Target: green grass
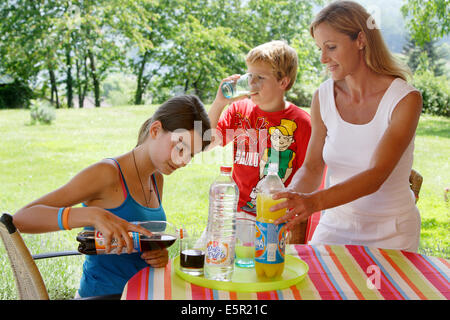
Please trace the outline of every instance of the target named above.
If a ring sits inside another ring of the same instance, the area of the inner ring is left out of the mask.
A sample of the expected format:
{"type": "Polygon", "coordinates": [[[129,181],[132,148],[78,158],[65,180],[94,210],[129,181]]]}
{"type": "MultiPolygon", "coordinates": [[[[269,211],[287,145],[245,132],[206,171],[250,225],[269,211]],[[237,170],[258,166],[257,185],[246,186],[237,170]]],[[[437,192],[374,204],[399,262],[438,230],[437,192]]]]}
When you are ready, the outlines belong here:
{"type": "MultiPolygon", "coordinates": [[[[140,126],[155,110],[156,106],[122,106],[97,109],[65,109],[56,111],[56,119],[52,125],[29,125],[30,119],[28,110],[0,110],[0,212],[14,212],[31,201],[55,189],[65,183],[78,172],[87,166],[107,157],[113,157],[129,151],[135,144],[140,126]]],[[[450,187],[450,173],[448,161],[450,157],[450,119],[430,116],[422,116],[417,133],[414,166],[423,176],[424,180],[418,205],[422,216],[422,228],[420,253],[449,258],[449,206],[443,199],[444,188],[450,187]]],[[[165,177],[163,204],[169,221],[177,225],[195,223],[205,226],[207,221],[209,187],[222,164],[231,165],[232,161],[230,145],[225,148],[217,148],[210,152],[196,155],[191,164],[165,177]]],[[[51,299],[65,299],[73,297],[78,286],[82,270],[82,256],[36,261],[48,288],[51,299]]],[[[32,253],[38,253],[59,250],[73,250],[78,246],[75,237],[79,230],[39,235],[23,235],[32,253]]],[[[0,284],[0,299],[17,299],[14,280],[3,245],[0,245],[0,270],[2,277],[0,284]]]]}

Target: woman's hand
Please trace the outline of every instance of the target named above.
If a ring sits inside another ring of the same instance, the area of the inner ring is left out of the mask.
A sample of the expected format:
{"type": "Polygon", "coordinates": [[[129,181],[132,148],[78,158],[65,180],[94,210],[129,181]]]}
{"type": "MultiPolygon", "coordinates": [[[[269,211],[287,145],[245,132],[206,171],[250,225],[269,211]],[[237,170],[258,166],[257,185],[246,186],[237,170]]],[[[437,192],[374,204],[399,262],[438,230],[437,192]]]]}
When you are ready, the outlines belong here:
{"type": "Polygon", "coordinates": [[[144,251],[141,256],[141,257],[146,263],[155,268],[165,267],[168,262],[169,258],[168,257],[168,251],[165,247],[164,249],[160,249],[148,251],[144,251]]]}
{"type": "Polygon", "coordinates": [[[274,223],[278,224],[286,222],[287,223],[285,227],[289,230],[296,224],[306,220],[309,216],[315,212],[315,204],[311,195],[312,194],[301,193],[290,191],[276,193],[273,197],[274,200],[285,198],[286,201],[279,203],[275,205],[270,208],[271,211],[275,211],[280,209],[287,208],[287,214],[276,220],[274,223]]]}
{"type": "Polygon", "coordinates": [[[113,241],[117,244],[116,250],[119,254],[125,246],[127,249],[127,253],[133,253],[133,241],[128,233],[134,231],[150,237],[153,234],[148,230],[138,225],[134,225],[104,209],[100,208],[91,207],[91,209],[95,209],[97,211],[93,215],[95,229],[102,233],[105,243],[105,250],[108,254],[111,250],[111,245],[113,241]]]}

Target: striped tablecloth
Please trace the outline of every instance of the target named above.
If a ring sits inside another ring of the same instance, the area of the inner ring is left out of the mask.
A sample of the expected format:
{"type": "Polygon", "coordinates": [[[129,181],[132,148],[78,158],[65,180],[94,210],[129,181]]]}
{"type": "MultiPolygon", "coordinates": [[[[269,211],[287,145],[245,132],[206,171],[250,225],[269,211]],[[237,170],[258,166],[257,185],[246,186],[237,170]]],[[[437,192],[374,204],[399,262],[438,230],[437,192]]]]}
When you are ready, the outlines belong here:
{"type": "Polygon", "coordinates": [[[207,300],[211,299],[238,300],[291,300],[296,299],[315,300],[319,299],[332,300],[410,300],[423,300],[434,299],[445,300],[450,298],[450,286],[449,282],[450,268],[449,261],[443,258],[433,257],[402,251],[380,249],[353,245],[341,246],[329,245],[321,246],[299,245],[289,245],[287,253],[300,258],[309,265],[308,275],[298,284],[287,289],[255,293],[233,292],[214,290],[198,286],[185,281],[176,275],[171,260],[165,268],[147,268],[143,269],[130,279],[124,289],[122,299],[131,300],[207,300]]]}

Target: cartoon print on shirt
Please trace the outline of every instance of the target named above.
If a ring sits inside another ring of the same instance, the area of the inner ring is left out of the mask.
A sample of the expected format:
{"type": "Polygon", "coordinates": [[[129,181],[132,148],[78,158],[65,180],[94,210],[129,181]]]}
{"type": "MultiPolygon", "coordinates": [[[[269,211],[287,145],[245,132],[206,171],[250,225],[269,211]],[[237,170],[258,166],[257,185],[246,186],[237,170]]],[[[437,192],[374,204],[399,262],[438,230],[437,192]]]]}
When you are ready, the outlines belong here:
{"type": "Polygon", "coordinates": [[[259,189],[259,186],[265,175],[267,175],[269,163],[278,163],[278,174],[284,184],[292,173],[293,167],[293,161],[295,157],[295,152],[289,149],[288,149],[294,141],[293,135],[298,126],[294,121],[286,119],[281,119],[280,125],[270,127],[268,131],[270,135],[271,147],[264,150],[259,164],[260,172],[260,179],[249,195],[250,199],[247,201],[246,206],[242,207],[241,209],[252,212],[256,212],[256,195],[259,189]]]}

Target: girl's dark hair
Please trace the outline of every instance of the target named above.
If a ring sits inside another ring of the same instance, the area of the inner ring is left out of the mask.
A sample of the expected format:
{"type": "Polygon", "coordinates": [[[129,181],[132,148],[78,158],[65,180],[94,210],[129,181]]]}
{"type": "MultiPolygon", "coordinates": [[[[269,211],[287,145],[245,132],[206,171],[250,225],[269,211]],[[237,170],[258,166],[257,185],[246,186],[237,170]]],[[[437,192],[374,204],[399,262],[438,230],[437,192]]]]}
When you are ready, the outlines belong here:
{"type": "Polygon", "coordinates": [[[204,136],[205,132],[211,129],[210,121],[203,104],[197,96],[193,95],[181,95],[172,98],[163,103],[155,112],[152,117],[146,120],[141,127],[139,132],[137,146],[138,146],[144,142],[148,135],[151,124],[155,121],[160,121],[164,130],[172,132],[178,129],[190,130],[194,129],[202,136],[202,151],[210,144],[210,139],[204,136]],[[197,125],[194,124],[198,121],[197,125]]]}

